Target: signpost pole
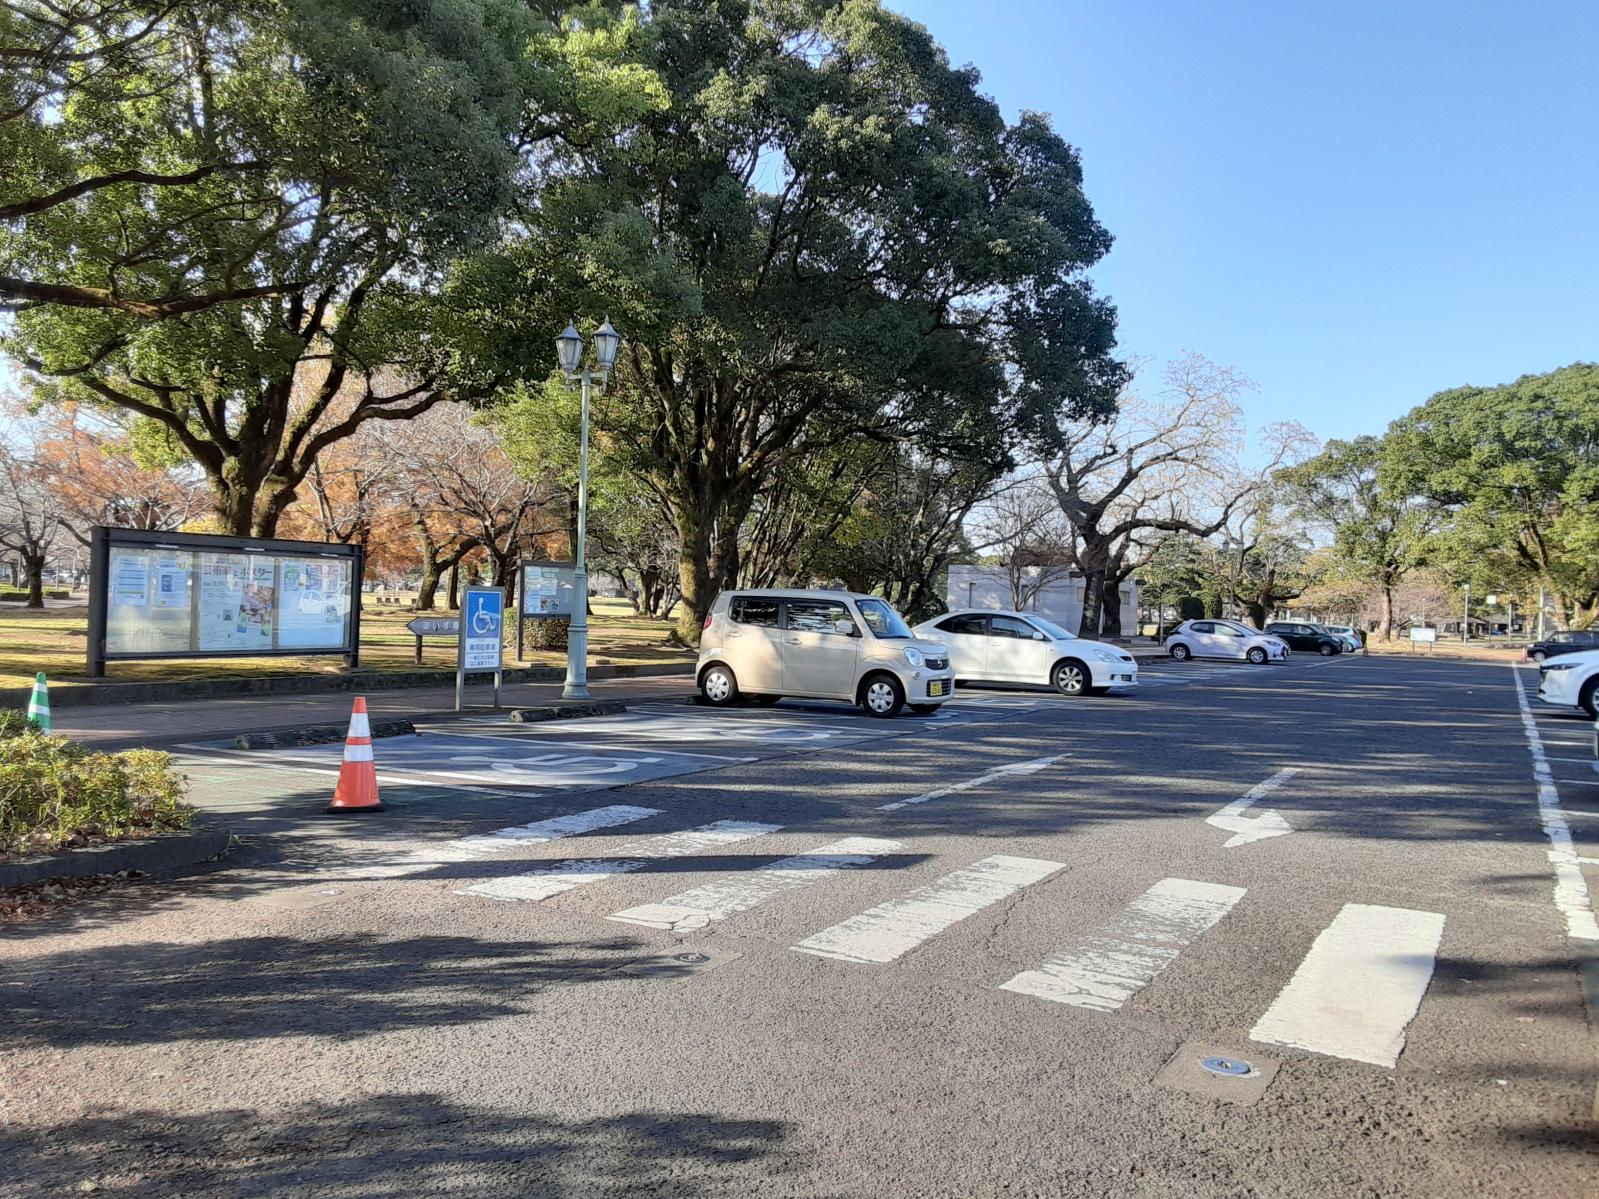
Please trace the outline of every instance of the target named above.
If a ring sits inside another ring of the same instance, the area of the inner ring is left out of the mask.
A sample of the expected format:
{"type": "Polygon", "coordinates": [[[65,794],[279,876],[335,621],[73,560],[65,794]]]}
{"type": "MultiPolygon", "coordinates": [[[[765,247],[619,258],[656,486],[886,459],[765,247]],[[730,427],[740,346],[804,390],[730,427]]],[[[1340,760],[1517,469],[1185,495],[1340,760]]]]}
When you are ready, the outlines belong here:
{"type": "Polygon", "coordinates": [[[109,532],[105,527],[97,526],[92,530],[90,554],[90,608],[88,626],[86,674],[93,679],[103,677],[105,673],[105,661],[107,625],[107,596],[109,580],[109,532]]]}
{"type": "Polygon", "coordinates": [[[586,516],[587,503],[589,415],[591,372],[584,368],[581,377],[581,429],[579,485],[573,588],[573,607],[568,630],[568,659],[563,698],[585,700],[590,698],[586,682],[587,632],[586,516]]]}

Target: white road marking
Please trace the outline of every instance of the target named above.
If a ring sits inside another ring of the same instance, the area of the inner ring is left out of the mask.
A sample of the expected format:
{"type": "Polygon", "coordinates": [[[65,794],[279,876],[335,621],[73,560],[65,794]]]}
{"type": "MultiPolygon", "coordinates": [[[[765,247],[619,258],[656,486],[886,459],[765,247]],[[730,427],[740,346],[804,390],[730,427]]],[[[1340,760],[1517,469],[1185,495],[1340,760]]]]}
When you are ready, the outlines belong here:
{"type": "Polygon", "coordinates": [[[1298,772],[1299,768],[1287,767],[1252,788],[1241,797],[1207,818],[1204,823],[1236,834],[1223,844],[1223,848],[1232,848],[1269,838],[1288,834],[1294,831],[1288,821],[1277,812],[1269,809],[1253,817],[1243,817],[1243,811],[1269,794],[1298,772]]]}
{"type": "Polygon", "coordinates": [[[1065,868],[1063,863],[996,854],[946,876],[903,897],[883,903],[819,933],[792,947],[797,952],[861,963],[886,963],[895,959],[963,919],[1065,868]]]}
{"type": "Polygon", "coordinates": [[[1573,844],[1569,823],[1563,810],[1522,680],[1521,669],[1512,663],[1513,678],[1525,735],[1532,758],[1541,824],[1550,845],[1547,856],[1555,875],[1554,903],[1565,919],[1567,935],[1576,940],[1599,941],[1599,921],[1595,917],[1592,901],[1573,844]]]}
{"type": "Polygon", "coordinates": [[[361,868],[368,877],[392,877],[403,876],[428,867],[459,864],[514,850],[519,846],[555,840],[595,830],[633,822],[660,814],[660,810],[626,805],[611,805],[497,830],[493,833],[456,839],[439,845],[424,846],[396,855],[379,855],[361,868]]]}
{"type": "Polygon", "coordinates": [[[899,841],[853,836],[784,859],[757,870],[715,882],[673,896],[659,903],[643,905],[612,914],[609,919],[681,932],[697,929],[754,907],[772,896],[816,883],[843,869],[867,865],[877,858],[904,848],[899,841]]]}
{"type": "Polygon", "coordinates": [[[1298,969],[1250,1033],[1251,1039],[1393,1068],[1405,1045],[1405,1029],[1416,1014],[1430,980],[1445,923],[1443,914],[1372,905],[1346,904],[1331,924],[1318,935],[1298,969]]]}
{"type": "MultiPolygon", "coordinates": [[[[501,723],[496,726],[498,732],[472,731],[465,732],[429,727],[425,730],[431,736],[466,738],[482,741],[486,736],[514,744],[536,742],[542,747],[562,748],[607,753],[652,754],[665,752],[675,757],[698,758],[721,762],[744,763],[758,761],[756,757],[713,754],[695,751],[647,749],[631,747],[612,740],[590,741],[558,740],[540,735],[541,724],[532,724],[515,727],[501,723]]],[[[656,757],[646,761],[658,761],[656,757]]]]}
{"type": "Polygon", "coordinates": [[[640,869],[653,860],[690,856],[777,831],[782,826],[729,820],[636,841],[619,849],[615,857],[603,859],[570,859],[556,862],[522,874],[491,880],[460,889],[456,893],[510,901],[540,901],[603,878],[640,869]]]}
{"type": "Polygon", "coordinates": [[[975,777],[959,783],[949,785],[911,798],[880,805],[878,811],[892,811],[938,799],[946,796],[980,787],[999,779],[1011,776],[1023,776],[1035,773],[1071,755],[1059,754],[1054,756],[1001,766],[975,777]]]}
{"type": "Polygon", "coordinates": [[[1074,950],[1048,958],[1040,969],[1021,973],[1001,985],[1002,989],[1099,1011],[1115,1011],[1173,962],[1181,950],[1225,916],[1246,893],[1246,888],[1171,878],[1158,882],[1074,950]]]}

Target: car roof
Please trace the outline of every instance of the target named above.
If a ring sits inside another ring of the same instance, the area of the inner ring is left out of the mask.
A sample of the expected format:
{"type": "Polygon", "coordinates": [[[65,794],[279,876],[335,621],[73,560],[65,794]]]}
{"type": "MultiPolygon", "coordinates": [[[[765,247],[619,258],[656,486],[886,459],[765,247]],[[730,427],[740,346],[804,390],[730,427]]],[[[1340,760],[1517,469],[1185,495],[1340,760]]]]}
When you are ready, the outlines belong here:
{"type": "Polygon", "coordinates": [[[730,588],[724,593],[730,595],[775,598],[802,598],[831,599],[848,598],[858,600],[883,598],[862,593],[857,593],[840,589],[763,588],[730,588]]]}
{"type": "Polygon", "coordinates": [[[945,619],[954,616],[972,615],[989,616],[997,615],[1015,617],[1025,619],[1031,618],[1048,619],[1040,614],[1022,612],[1017,610],[1005,609],[960,608],[947,611],[931,618],[923,623],[945,619]]]}

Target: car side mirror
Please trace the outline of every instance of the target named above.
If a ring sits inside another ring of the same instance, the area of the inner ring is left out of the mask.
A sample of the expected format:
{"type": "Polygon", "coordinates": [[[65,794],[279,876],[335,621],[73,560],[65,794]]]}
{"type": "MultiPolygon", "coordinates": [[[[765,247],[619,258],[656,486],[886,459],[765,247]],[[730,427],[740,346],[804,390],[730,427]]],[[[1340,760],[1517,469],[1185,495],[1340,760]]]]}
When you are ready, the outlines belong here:
{"type": "Polygon", "coordinates": [[[1037,641],[1044,641],[1048,640],[1047,636],[1043,633],[1035,630],[1032,636],[1032,640],[1037,641]]]}
{"type": "Polygon", "coordinates": [[[833,627],[835,632],[841,634],[848,636],[858,636],[858,631],[853,621],[847,618],[841,618],[834,621],[833,627]]]}

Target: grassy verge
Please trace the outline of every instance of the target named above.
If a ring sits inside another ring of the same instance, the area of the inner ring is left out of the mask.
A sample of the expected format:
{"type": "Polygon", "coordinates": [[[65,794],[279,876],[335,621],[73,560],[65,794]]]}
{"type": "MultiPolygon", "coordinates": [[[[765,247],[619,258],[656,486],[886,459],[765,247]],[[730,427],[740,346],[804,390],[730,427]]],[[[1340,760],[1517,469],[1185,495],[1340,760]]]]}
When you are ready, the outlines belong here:
{"type": "MultiPolygon", "coordinates": [[[[36,672],[44,670],[53,686],[85,682],[87,606],[38,609],[0,608],[0,688],[29,686],[36,672]]],[[[663,644],[671,625],[634,616],[630,605],[620,600],[594,599],[590,630],[590,664],[655,665],[689,660],[689,652],[663,644]]],[[[337,673],[343,664],[337,656],[228,659],[224,658],[112,663],[107,666],[106,682],[228,678],[307,673],[337,673]]],[[[369,603],[362,611],[361,668],[380,671],[417,670],[414,654],[415,640],[404,626],[416,613],[369,603]]],[[[451,637],[424,638],[422,668],[449,669],[455,665],[455,642],[451,637]]],[[[564,651],[529,650],[523,664],[559,665],[565,662],[564,651]]],[[[514,665],[514,642],[505,655],[508,667],[514,665]]]]}
{"type": "Polygon", "coordinates": [[[19,712],[0,710],[0,854],[44,852],[62,847],[125,839],[188,826],[195,811],[183,802],[186,779],[174,770],[169,753],[142,749],[111,753],[94,752],[64,737],[45,735],[19,712]]]}

